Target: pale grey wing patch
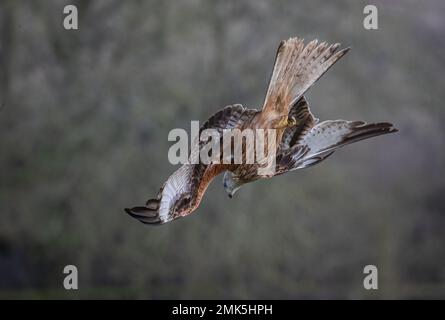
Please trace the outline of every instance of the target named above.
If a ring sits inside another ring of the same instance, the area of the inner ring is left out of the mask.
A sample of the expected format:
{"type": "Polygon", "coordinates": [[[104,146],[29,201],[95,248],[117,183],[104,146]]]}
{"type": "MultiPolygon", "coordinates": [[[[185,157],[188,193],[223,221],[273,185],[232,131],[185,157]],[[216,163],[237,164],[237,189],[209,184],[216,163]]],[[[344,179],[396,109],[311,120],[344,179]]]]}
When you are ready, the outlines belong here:
{"type": "Polygon", "coordinates": [[[311,150],[308,156],[316,156],[333,150],[354,142],[380,135],[398,131],[396,130],[391,123],[374,123],[368,124],[362,121],[329,120],[321,123],[315,126],[303,137],[299,143],[308,146],[311,150]]]}
{"type": "Polygon", "coordinates": [[[348,121],[340,120],[328,120],[321,123],[317,125],[312,128],[300,139],[299,144],[305,145],[309,147],[311,151],[309,152],[308,157],[313,156],[321,152],[327,151],[329,149],[334,147],[341,142],[344,137],[351,131],[352,123],[348,121]]]}
{"type": "Polygon", "coordinates": [[[390,133],[397,132],[391,123],[374,123],[368,124],[361,121],[329,120],[321,123],[315,126],[307,133],[302,137],[298,143],[286,151],[280,159],[281,171],[290,171],[298,169],[310,167],[324,160],[332,154],[335,150],[351,143],[377,136],[390,133]],[[307,152],[301,157],[301,148],[307,148],[307,152]]]}

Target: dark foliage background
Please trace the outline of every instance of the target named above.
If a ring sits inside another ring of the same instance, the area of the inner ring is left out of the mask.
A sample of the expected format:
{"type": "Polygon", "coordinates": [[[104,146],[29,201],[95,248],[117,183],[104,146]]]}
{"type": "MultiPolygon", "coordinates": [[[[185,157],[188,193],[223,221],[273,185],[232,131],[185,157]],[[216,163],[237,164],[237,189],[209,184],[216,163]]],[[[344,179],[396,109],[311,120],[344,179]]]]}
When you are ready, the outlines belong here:
{"type": "Polygon", "coordinates": [[[372,1],[379,9],[379,31],[368,31],[363,28],[363,8],[367,1],[296,1],[284,0],[212,1],[196,0],[174,1],[22,1],[0,0],[0,298],[431,298],[445,298],[445,194],[445,126],[443,74],[445,67],[445,2],[441,0],[372,1]],[[167,160],[169,130],[176,127],[189,128],[191,119],[203,121],[223,106],[236,103],[258,108],[263,101],[278,42],[291,36],[340,42],[353,48],[307,95],[315,114],[322,119],[337,118],[393,122],[400,130],[399,134],[381,137],[345,148],[314,168],[245,186],[232,201],[224,193],[220,178],[211,186],[200,208],[192,216],[158,228],[146,227],[125,215],[122,209],[152,197],[174,168],[167,160]],[[79,7],[79,31],[65,31],[62,26],[62,9],[69,2],[79,7]],[[373,264],[379,267],[379,291],[365,291],[362,285],[364,265],[373,264]],[[79,270],[79,291],[65,291],[62,286],[64,265],[75,264],[79,270]]]}

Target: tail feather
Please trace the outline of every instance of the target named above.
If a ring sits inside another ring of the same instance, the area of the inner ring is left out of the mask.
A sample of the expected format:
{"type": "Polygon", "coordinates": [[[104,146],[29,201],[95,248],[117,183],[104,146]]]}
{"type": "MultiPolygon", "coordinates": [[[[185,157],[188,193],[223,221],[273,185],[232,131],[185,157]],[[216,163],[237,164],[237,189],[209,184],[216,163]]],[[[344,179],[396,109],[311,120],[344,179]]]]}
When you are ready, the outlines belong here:
{"type": "Polygon", "coordinates": [[[274,110],[281,114],[286,114],[291,106],[300,99],[307,90],[334,64],[349,51],[349,48],[337,51],[340,45],[338,43],[329,45],[325,42],[318,44],[318,40],[313,40],[304,47],[304,39],[292,38],[281,42],[277,52],[276,61],[264,103],[263,110],[266,112],[274,110]]]}

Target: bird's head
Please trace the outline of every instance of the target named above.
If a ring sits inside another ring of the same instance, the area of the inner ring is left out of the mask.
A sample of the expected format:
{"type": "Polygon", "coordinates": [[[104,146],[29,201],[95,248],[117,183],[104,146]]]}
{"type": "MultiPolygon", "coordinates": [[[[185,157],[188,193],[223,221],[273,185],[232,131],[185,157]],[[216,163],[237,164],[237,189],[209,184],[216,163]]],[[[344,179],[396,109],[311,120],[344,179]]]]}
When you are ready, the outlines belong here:
{"type": "Polygon", "coordinates": [[[238,189],[242,186],[243,182],[240,181],[240,179],[233,175],[231,172],[227,171],[224,175],[223,182],[225,190],[231,199],[238,189]]]}

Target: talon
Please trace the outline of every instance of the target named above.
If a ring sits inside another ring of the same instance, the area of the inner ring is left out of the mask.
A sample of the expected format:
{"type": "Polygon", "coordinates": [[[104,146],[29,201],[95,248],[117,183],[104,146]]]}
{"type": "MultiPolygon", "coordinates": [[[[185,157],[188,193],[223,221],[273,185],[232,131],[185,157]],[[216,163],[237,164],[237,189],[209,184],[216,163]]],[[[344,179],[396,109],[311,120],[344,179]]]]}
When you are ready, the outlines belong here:
{"type": "Polygon", "coordinates": [[[286,129],[284,128],[295,126],[297,123],[297,121],[295,117],[294,116],[288,117],[290,116],[283,116],[279,121],[276,128],[279,129],[286,129]]]}
{"type": "Polygon", "coordinates": [[[288,124],[288,126],[295,126],[297,123],[297,121],[295,117],[293,116],[291,118],[290,116],[287,120],[288,124]]]}
{"type": "Polygon", "coordinates": [[[286,116],[282,116],[279,122],[278,123],[276,128],[279,129],[283,129],[287,127],[288,125],[288,117],[286,116]]]}

